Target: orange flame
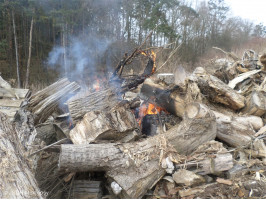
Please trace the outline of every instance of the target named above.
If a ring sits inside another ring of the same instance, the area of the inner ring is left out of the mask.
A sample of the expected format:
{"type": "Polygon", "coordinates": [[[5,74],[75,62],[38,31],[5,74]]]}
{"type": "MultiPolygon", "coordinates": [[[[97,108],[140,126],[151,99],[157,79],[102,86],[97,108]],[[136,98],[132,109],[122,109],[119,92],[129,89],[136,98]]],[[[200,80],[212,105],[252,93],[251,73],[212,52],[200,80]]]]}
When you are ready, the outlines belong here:
{"type": "Polygon", "coordinates": [[[93,88],[96,90],[94,91],[99,91],[100,89],[100,80],[98,79],[94,80],[97,81],[93,84],[93,88]]]}
{"type": "Polygon", "coordinates": [[[147,54],[143,51],[140,52],[140,53],[145,56],[147,56],[147,54]]]}
{"type": "Polygon", "coordinates": [[[163,111],[167,112],[166,110],[162,108],[151,103],[147,103],[149,104],[142,104],[139,109],[139,118],[137,120],[140,126],[143,118],[143,117],[147,115],[148,114],[152,115],[156,114],[160,114],[163,111]]]}
{"type": "Polygon", "coordinates": [[[151,57],[153,61],[154,64],[153,65],[152,73],[154,73],[156,69],[156,63],[155,65],[156,57],[156,53],[153,51],[151,51],[151,57]]]}

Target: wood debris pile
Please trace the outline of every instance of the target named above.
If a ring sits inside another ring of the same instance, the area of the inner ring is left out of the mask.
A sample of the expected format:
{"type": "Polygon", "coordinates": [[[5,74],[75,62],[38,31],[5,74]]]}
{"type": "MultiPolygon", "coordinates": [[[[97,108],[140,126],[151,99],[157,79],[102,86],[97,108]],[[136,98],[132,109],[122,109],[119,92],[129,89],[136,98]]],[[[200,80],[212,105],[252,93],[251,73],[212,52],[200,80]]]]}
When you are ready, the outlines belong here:
{"type": "MultiPolygon", "coordinates": [[[[197,68],[182,81],[176,80],[173,74],[156,74],[156,55],[151,51],[142,52],[138,47],[130,56],[126,55],[118,65],[107,85],[94,92],[83,91],[77,83],[64,78],[31,96],[23,96],[24,103],[10,120],[1,112],[0,140],[1,168],[0,172],[4,180],[0,187],[0,198],[37,198],[41,197],[54,198],[243,198],[251,197],[266,198],[266,167],[266,70],[265,55],[255,57],[255,51],[246,51],[242,59],[226,52],[228,58],[215,62],[220,68],[212,75],[202,67],[197,68]],[[146,55],[147,64],[142,74],[129,77],[123,75],[124,68],[141,54],[146,55]],[[12,193],[11,190],[21,191],[12,193]]],[[[21,97],[20,92],[11,88],[16,93],[9,92],[10,98],[21,97]]],[[[15,99],[8,102],[9,107],[19,100],[15,99]]]]}

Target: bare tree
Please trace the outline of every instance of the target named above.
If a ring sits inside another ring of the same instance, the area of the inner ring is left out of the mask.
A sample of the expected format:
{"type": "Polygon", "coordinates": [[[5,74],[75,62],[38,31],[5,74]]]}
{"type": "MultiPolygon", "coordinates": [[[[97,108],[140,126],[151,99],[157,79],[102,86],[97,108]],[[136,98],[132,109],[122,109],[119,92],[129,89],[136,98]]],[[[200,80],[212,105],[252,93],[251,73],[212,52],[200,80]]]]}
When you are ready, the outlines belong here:
{"type": "Polygon", "coordinates": [[[18,53],[18,46],[17,42],[16,29],[15,21],[14,16],[14,12],[12,9],[12,18],[13,26],[14,38],[15,46],[16,60],[17,72],[17,76],[18,88],[19,88],[21,87],[20,82],[20,75],[19,68],[18,53]]]}
{"type": "Polygon", "coordinates": [[[25,88],[26,88],[28,87],[29,79],[30,66],[31,56],[32,40],[33,23],[33,21],[34,21],[32,16],[30,31],[29,47],[29,52],[27,64],[26,78],[25,83],[25,88]]]}

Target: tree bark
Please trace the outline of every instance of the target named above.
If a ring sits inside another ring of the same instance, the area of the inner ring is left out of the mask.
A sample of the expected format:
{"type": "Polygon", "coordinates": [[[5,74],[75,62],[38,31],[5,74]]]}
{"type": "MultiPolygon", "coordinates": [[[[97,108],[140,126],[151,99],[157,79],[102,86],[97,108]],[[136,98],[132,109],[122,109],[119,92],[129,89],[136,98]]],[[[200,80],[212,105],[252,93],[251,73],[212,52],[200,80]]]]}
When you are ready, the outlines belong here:
{"type": "Polygon", "coordinates": [[[19,65],[18,50],[17,37],[16,32],[16,28],[14,16],[14,11],[12,11],[12,15],[13,29],[14,37],[15,47],[16,61],[17,71],[16,69],[17,73],[18,88],[20,88],[21,87],[20,82],[20,74],[19,65]]]}
{"type": "Polygon", "coordinates": [[[207,74],[204,69],[200,68],[198,68],[194,71],[194,75],[195,73],[197,77],[197,82],[202,94],[206,95],[209,100],[218,103],[220,103],[234,110],[238,110],[244,107],[245,105],[245,98],[241,95],[231,88],[226,84],[214,76],[207,74]]]}
{"type": "Polygon", "coordinates": [[[29,46],[29,52],[27,64],[26,75],[25,86],[25,90],[28,86],[29,81],[30,65],[31,57],[32,41],[32,35],[33,27],[33,23],[34,21],[32,16],[30,31],[29,46]]]}
{"type": "Polygon", "coordinates": [[[117,143],[101,144],[75,145],[61,145],[61,151],[59,161],[59,167],[61,170],[72,171],[106,171],[108,177],[118,183],[123,190],[121,194],[122,197],[133,198],[141,198],[146,192],[150,188],[166,173],[164,168],[161,165],[162,160],[167,158],[172,153],[189,154],[204,142],[212,140],[216,137],[216,124],[214,115],[205,105],[193,104],[192,107],[185,116],[185,118],[181,123],[168,131],[166,133],[154,136],[140,142],[128,143],[121,144],[117,143]]]}
{"type": "Polygon", "coordinates": [[[0,152],[1,156],[0,165],[1,183],[0,198],[10,199],[17,199],[42,198],[41,192],[38,187],[35,178],[30,169],[28,165],[27,160],[24,156],[25,156],[24,148],[22,147],[18,138],[15,130],[8,120],[5,114],[0,113],[0,152]]]}

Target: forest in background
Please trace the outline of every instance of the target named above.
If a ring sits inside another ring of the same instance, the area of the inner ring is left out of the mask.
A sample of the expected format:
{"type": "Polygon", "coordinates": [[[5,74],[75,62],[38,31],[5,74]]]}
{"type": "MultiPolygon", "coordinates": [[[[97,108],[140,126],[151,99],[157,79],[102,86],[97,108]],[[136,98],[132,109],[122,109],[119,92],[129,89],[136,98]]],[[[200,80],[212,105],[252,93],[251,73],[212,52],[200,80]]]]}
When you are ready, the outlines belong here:
{"type": "Polygon", "coordinates": [[[111,71],[124,54],[141,44],[150,31],[154,29],[153,35],[149,39],[145,46],[163,46],[167,44],[171,44],[168,49],[181,44],[178,56],[181,62],[195,63],[214,46],[230,51],[239,48],[244,44],[251,42],[264,40],[266,28],[263,24],[256,24],[238,17],[229,17],[230,8],[225,4],[224,0],[212,0],[199,2],[195,8],[185,1],[170,0],[55,0],[0,0],[0,68],[3,78],[15,82],[17,87],[32,87],[32,85],[47,85],[62,76],[74,77],[82,75],[84,77],[94,75],[100,70],[111,71]]]}

